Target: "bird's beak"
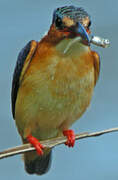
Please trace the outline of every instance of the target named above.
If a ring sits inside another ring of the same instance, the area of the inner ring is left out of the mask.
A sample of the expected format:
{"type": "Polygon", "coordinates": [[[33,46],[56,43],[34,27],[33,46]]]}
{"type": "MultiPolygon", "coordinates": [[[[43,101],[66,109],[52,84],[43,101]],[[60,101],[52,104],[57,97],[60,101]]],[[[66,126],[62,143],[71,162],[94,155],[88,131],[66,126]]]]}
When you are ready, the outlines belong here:
{"type": "Polygon", "coordinates": [[[89,36],[84,27],[81,23],[78,23],[78,27],[77,32],[79,35],[80,36],[81,36],[83,41],[86,45],[90,45],[90,41],[89,36]]]}

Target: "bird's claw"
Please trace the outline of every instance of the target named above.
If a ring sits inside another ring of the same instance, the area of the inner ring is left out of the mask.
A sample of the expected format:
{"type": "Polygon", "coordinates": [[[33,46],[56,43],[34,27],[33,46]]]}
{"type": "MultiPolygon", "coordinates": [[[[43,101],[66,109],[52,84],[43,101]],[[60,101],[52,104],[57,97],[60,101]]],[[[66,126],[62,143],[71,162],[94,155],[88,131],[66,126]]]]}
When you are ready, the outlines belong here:
{"type": "Polygon", "coordinates": [[[43,151],[44,147],[43,146],[38,140],[39,139],[37,139],[31,135],[30,134],[27,138],[28,142],[34,146],[36,150],[38,155],[43,155],[43,151]]]}
{"type": "Polygon", "coordinates": [[[73,130],[64,130],[63,133],[63,135],[67,137],[67,142],[66,140],[65,145],[67,145],[69,147],[74,147],[75,141],[75,134],[73,130]]]}

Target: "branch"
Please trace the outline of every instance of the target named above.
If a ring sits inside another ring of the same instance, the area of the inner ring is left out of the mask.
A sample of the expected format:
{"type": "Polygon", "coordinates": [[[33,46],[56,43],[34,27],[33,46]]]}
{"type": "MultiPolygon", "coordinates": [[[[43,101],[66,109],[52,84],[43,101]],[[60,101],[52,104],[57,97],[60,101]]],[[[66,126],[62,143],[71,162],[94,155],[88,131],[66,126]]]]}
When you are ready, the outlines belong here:
{"type": "MultiPolygon", "coordinates": [[[[36,148],[32,147],[32,145],[28,143],[29,144],[26,144],[12,148],[11,148],[7,150],[2,151],[4,152],[0,152],[0,159],[7,158],[7,157],[15,155],[24,153],[30,151],[34,151],[35,149],[36,148]]],[[[46,148],[52,148],[58,145],[65,143],[67,139],[67,138],[63,136],[61,137],[53,138],[48,140],[42,141],[40,141],[42,145],[46,148]]],[[[85,138],[99,136],[104,134],[118,131],[118,126],[117,128],[113,128],[97,132],[91,133],[87,133],[87,132],[79,134],[76,134],[76,140],[85,138]]]]}

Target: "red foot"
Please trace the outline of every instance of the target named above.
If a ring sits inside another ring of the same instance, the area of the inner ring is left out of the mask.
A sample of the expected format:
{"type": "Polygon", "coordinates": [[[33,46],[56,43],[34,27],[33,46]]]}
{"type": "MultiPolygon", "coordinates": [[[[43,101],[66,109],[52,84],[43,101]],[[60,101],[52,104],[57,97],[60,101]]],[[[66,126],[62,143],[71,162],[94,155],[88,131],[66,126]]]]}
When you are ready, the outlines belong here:
{"type": "Polygon", "coordinates": [[[40,143],[36,138],[31,135],[30,134],[27,138],[28,142],[34,146],[35,147],[38,154],[39,155],[43,155],[43,150],[41,149],[44,149],[43,145],[41,144],[40,143]]]}
{"type": "Polygon", "coordinates": [[[67,142],[64,144],[70,147],[74,147],[75,141],[75,134],[73,130],[64,130],[63,133],[63,135],[67,137],[67,142]]]}

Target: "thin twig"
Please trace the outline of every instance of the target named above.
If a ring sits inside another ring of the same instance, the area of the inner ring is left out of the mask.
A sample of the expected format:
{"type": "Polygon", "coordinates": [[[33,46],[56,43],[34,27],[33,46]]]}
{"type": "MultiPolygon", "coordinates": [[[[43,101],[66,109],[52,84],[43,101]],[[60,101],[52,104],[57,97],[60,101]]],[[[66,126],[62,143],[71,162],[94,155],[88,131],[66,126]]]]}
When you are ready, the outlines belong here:
{"type": "MultiPolygon", "coordinates": [[[[0,152],[0,159],[6,158],[11,156],[24,153],[29,151],[33,151],[36,149],[30,144],[25,144],[23,145],[12,148],[11,148],[7,150],[2,151],[4,152],[0,152]]],[[[67,137],[56,137],[58,138],[53,138],[48,140],[42,141],[40,141],[42,145],[46,148],[52,148],[60,144],[61,144],[65,143],[67,139],[65,138],[67,137]]],[[[118,126],[117,128],[113,128],[97,132],[92,133],[88,133],[76,134],[76,140],[85,138],[99,136],[104,134],[113,132],[118,131],[118,126]]]]}

